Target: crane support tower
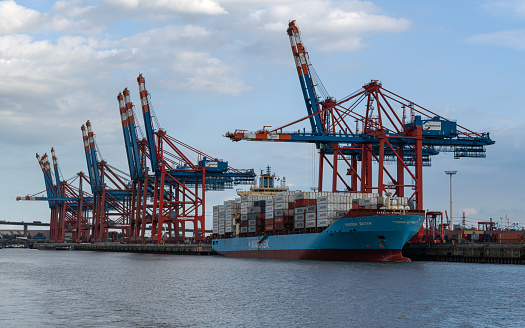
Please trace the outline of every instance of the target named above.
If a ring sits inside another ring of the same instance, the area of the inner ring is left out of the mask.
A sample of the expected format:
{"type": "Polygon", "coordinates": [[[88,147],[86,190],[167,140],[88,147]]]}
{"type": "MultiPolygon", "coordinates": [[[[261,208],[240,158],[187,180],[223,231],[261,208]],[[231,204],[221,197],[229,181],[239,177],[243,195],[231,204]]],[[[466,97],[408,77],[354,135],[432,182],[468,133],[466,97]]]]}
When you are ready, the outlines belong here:
{"type": "Polygon", "coordinates": [[[274,129],[269,129],[267,125],[258,131],[236,130],[225,135],[233,141],[247,140],[256,141],[315,143],[319,152],[319,177],[317,189],[322,192],[324,185],[323,177],[326,170],[331,176],[331,191],[336,192],[377,193],[381,196],[390,191],[393,196],[404,197],[407,191],[411,192],[408,196],[414,203],[414,207],[419,210],[423,210],[423,166],[430,166],[430,158],[442,152],[453,152],[455,158],[470,157],[482,158],[486,156],[486,146],[494,144],[488,133],[478,133],[468,129],[384,88],[378,80],[372,80],[350,95],[338,100],[327,95],[322,101],[316,91],[325,91],[319,79],[314,81],[315,73],[295,22],[291,20],[287,30],[304,100],[306,105],[307,116],[274,129]],[[309,123],[310,130],[304,129],[304,123],[309,123]],[[378,163],[375,171],[372,163],[378,163]],[[388,161],[394,165],[387,166],[388,161]]]}

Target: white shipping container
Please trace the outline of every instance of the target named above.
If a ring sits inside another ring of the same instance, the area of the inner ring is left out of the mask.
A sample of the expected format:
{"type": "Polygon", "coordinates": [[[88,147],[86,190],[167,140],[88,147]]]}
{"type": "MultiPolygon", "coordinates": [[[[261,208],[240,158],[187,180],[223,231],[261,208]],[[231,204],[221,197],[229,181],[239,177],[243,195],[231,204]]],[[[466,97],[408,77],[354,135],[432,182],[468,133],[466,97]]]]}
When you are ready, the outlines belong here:
{"type": "Polygon", "coordinates": [[[272,198],[270,198],[266,200],[266,204],[267,206],[269,205],[273,205],[274,203],[274,199],[272,198]]]}
{"type": "Polygon", "coordinates": [[[294,228],[296,229],[300,229],[304,228],[304,221],[295,221],[294,224],[294,228]]]}
{"type": "Polygon", "coordinates": [[[249,226],[248,228],[248,232],[256,232],[256,226],[249,226]]]}
{"type": "Polygon", "coordinates": [[[219,230],[219,229],[214,227],[213,230],[213,234],[218,234],[219,230]]]}
{"type": "Polygon", "coordinates": [[[219,231],[219,235],[224,235],[224,228],[221,229],[220,227],[219,231]]]}
{"type": "Polygon", "coordinates": [[[248,214],[248,208],[241,208],[241,212],[240,210],[241,215],[246,214],[248,214]]]}
{"type": "Polygon", "coordinates": [[[329,197],[327,196],[322,196],[317,198],[317,202],[318,206],[320,204],[328,204],[329,200],[329,197]]]}
{"type": "Polygon", "coordinates": [[[314,220],[306,220],[305,223],[305,228],[315,228],[316,226],[316,222],[318,221],[314,220]]]}
{"type": "Polygon", "coordinates": [[[225,225],[224,222],[220,222],[219,225],[219,229],[224,229],[225,225]]]}
{"type": "Polygon", "coordinates": [[[331,203],[327,203],[329,204],[325,204],[317,205],[317,211],[334,211],[339,209],[339,204],[331,203]]]}
{"type": "Polygon", "coordinates": [[[336,218],[340,218],[344,217],[347,213],[347,211],[340,211],[336,213],[336,218]]]}
{"type": "Polygon", "coordinates": [[[265,210],[266,208],[266,212],[273,212],[274,210],[274,206],[272,205],[266,205],[265,210]]]}
{"type": "Polygon", "coordinates": [[[226,234],[227,233],[231,233],[233,229],[232,230],[232,226],[226,226],[224,230],[226,234]]]}
{"type": "Polygon", "coordinates": [[[255,226],[256,225],[256,221],[254,218],[253,220],[249,220],[248,223],[249,226],[255,226]]]}
{"type": "Polygon", "coordinates": [[[287,203],[285,208],[285,203],[281,202],[276,202],[278,203],[274,203],[274,210],[278,210],[287,209],[288,205],[287,207],[288,204],[287,203]]]}
{"type": "Polygon", "coordinates": [[[273,219],[274,217],[274,212],[266,212],[265,217],[267,219],[273,219]]]}
{"type": "Polygon", "coordinates": [[[294,194],[296,195],[294,195],[296,200],[299,200],[306,199],[304,198],[306,193],[304,192],[299,191],[294,194]]]}
{"type": "Polygon", "coordinates": [[[297,214],[304,214],[306,211],[306,207],[297,207],[294,209],[294,213],[297,214]]]}
{"type": "Polygon", "coordinates": [[[317,216],[317,214],[315,213],[306,213],[305,218],[307,221],[310,220],[316,220],[317,216]]]}
{"type": "Polygon", "coordinates": [[[317,217],[318,221],[320,219],[326,219],[330,218],[328,217],[328,213],[327,211],[323,211],[321,212],[317,212],[317,217]]]}
{"type": "Polygon", "coordinates": [[[310,206],[306,206],[306,213],[315,213],[317,210],[317,206],[315,205],[308,205],[310,206]]]}
{"type": "Polygon", "coordinates": [[[321,220],[317,220],[317,227],[327,227],[331,224],[330,223],[328,219],[323,219],[321,220]]]}
{"type": "Polygon", "coordinates": [[[240,227],[240,232],[243,233],[247,233],[248,231],[248,227],[244,226],[245,227],[240,227]]]}
{"type": "Polygon", "coordinates": [[[295,221],[304,221],[305,219],[305,214],[296,214],[294,218],[295,221]]]}

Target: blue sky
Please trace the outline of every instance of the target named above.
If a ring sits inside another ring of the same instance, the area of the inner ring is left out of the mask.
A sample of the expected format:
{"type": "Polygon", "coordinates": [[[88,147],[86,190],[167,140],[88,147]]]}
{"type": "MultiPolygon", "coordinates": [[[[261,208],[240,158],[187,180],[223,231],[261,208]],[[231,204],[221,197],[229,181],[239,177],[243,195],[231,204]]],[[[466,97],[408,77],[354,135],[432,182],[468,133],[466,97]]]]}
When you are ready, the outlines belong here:
{"type": "MultiPolygon", "coordinates": [[[[116,95],[125,87],[130,88],[135,105],[139,104],[136,76],[143,72],[160,125],[172,136],[196,148],[228,161],[233,167],[263,169],[269,165],[295,189],[309,190],[314,180],[314,151],[310,145],[245,142],[233,143],[221,135],[236,129],[258,130],[265,125],[281,126],[306,114],[286,31],[289,19],[296,19],[313,65],[331,96],[342,98],[373,79],[380,80],[385,88],[477,132],[489,132],[496,144],[487,148],[487,158],[454,160],[452,153],[432,157],[432,167],[424,168],[424,208],[445,211],[449,206],[449,181],[444,170],[458,170],[454,180],[454,218],[465,212],[469,223],[508,216],[511,221],[525,225],[523,174],[525,128],[524,101],[522,95],[525,42],[525,3],[521,1],[323,1],[278,0],[268,1],[215,0],[147,1],[91,1],[0,1],[0,129],[1,219],[49,221],[49,211],[45,203],[15,201],[16,196],[36,193],[44,189],[43,178],[35,156],[55,149],[64,178],[70,178],[80,171],[86,172],[80,126],[90,119],[102,155],[112,166],[127,169],[116,95]]],[[[208,207],[235,196],[235,191],[207,193],[208,207]]]]}

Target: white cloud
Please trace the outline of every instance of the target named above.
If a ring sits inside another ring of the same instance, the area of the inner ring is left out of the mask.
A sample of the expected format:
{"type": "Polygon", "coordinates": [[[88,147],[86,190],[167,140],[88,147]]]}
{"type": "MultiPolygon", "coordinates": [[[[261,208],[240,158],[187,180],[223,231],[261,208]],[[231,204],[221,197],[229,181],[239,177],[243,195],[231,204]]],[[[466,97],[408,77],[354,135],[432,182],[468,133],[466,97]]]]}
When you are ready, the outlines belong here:
{"type": "Polygon", "coordinates": [[[185,77],[181,83],[176,83],[178,89],[184,89],[206,91],[214,91],[220,93],[225,93],[235,95],[239,95],[248,89],[241,80],[238,80],[228,74],[231,69],[227,64],[216,58],[211,57],[208,53],[188,52],[183,52],[178,54],[173,62],[172,67],[174,72],[185,77]]]}
{"type": "Polygon", "coordinates": [[[16,32],[36,27],[43,19],[44,15],[35,10],[30,9],[16,4],[15,1],[8,0],[0,2],[0,34],[4,34],[16,32]]]}
{"type": "Polygon", "coordinates": [[[247,20],[258,28],[265,31],[282,33],[286,30],[288,21],[294,19],[301,30],[309,34],[307,45],[314,45],[320,49],[328,52],[351,51],[365,46],[362,40],[363,35],[369,33],[397,33],[407,30],[412,23],[406,18],[395,18],[383,13],[380,8],[369,2],[353,1],[342,3],[330,1],[313,0],[309,1],[288,1],[277,4],[272,3],[258,2],[259,9],[248,15],[247,20]]]}
{"type": "Polygon", "coordinates": [[[502,15],[523,16],[525,17],[525,2],[521,0],[511,0],[507,1],[497,1],[485,3],[481,7],[485,10],[490,13],[494,13],[502,15]]]}
{"type": "Polygon", "coordinates": [[[514,30],[502,31],[490,33],[475,35],[468,38],[467,42],[497,46],[501,46],[513,49],[521,50],[525,50],[525,28],[520,30],[514,30]]]}
{"type": "Polygon", "coordinates": [[[150,10],[164,10],[174,12],[197,14],[217,15],[222,14],[227,14],[227,12],[217,1],[211,0],[178,0],[174,1],[170,0],[113,0],[105,2],[114,6],[114,5],[131,10],[149,11],[150,10]]]}
{"type": "Polygon", "coordinates": [[[98,7],[96,6],[82,6],[82,0],[75,0],[71,1],[61,0],[63,1],[58,1],[54,4],[53,9],[56,13],[62,16],[66,17],[70,17],[74,18],[83,17],[93,11],[98,7]]]}

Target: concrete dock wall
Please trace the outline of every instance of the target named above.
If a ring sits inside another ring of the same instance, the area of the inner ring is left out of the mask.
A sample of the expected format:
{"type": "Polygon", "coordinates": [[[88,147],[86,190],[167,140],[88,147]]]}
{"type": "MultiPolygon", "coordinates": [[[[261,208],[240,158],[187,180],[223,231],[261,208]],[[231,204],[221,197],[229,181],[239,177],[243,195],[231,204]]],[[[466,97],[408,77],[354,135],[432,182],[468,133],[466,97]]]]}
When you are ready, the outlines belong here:
{"type": "Polygon", "coordinates": [[[406,244],[403,250],[403,255],[414,261],[435,261],[458,262],[487,263],[524,264],[525,264],[525,243],[459,243],[455,244],[449,243],[418,243],[416,244],[406,244]]]}
{"type": "Polygon", "coordinates": [[[145,253],[164,254],[189,255],[216,255],[210,244],[135,244],[105,243],[97,243],[93,244],[72,244],[73,250],[96,251],[121,252],[145,253]]]}

